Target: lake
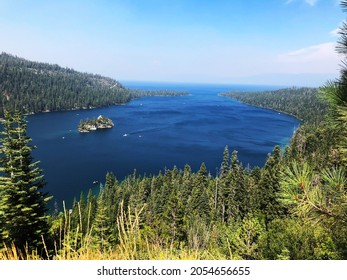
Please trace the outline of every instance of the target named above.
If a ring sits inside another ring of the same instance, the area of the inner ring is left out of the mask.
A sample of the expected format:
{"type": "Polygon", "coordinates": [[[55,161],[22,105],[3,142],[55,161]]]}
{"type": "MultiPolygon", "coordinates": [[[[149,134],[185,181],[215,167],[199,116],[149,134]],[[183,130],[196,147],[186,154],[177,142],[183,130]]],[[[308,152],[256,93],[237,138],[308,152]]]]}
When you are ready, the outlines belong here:
{"type": "Polygon", "coordinates": [[[34,158],[41,161],[40,166],[43,170],[47,184],[45,190],[52,194],[59,207],[64,199],[69,206],[74,197],[79,197],[82,190],[86,192],[91,188],[98,188],[99,184],[104,182],[106,173],[111,170],[120,181],[135,171],[140,175],[158,174],[159,170],[176,167],[183,169],[185,164],[189,164],[196,172],[203,161],[213,176],[222,161],[224,148],[228,144],[230,152],[237,149],[240,161],[245,165],[262,166],[275,145],[285,146],[289,141],[294,131],[299,125],[299,121],[293,117],[269,110],[253,107],[218,95],[219,93],[231,90],[254,90],[276,89],[279,87],[219,85],[124,82],[126,87],[142,89],[175,89],[189,91],[189,96],[169,97],[147,97],[134,100],[124,105],[86,110],[44,113],[28,116],[28,133],[37,149],[33,151],[34,158]],[[115,124],[115,128],[86,133],[79,133],[77,127],[81,119],[98,117],[100,115],[111,118],[115,124]]]}

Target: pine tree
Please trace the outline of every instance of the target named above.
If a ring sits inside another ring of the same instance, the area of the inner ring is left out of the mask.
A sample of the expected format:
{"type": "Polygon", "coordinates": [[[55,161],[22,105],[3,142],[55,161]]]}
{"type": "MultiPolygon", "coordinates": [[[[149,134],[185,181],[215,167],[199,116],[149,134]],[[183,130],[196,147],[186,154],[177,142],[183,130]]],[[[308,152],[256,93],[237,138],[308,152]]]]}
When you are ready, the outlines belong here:
{"type": "Polygon", "coordinates": [[[96,215],[93,226],[94,233],[93,236],[93,241],[101,251],[101,252],[105,252],[109,250],[115,241],[115,234],[112,228],[112,222],[111,218],[107,214],[107,209],[104,203],[104,191],[102,190],[99,195],[97,202],[97,210],[96,215]]]}
{"type": "Polygon", "coordinates": [[[219,219],[223,222],[227,222],[230,212],[228,208],[229,202],[233,195],[233,190],[231,189],[229,171],[230,173],[229,160],[230,162],[229,155],[229,151],[227,145],[224,150],[222,163],[219,175],[219,178],[216,178],[216,185],[215,189],[216,203],[215,207],[217,211],[217,215],[219,219]]]}
{"type": "Polygon", "coordinates": [[[97,199],[93,193],[92,189],[89,189],[87,197],[87,204],[84,215],[86,217],[87,221],[87,223],[85,227],[85,232],[88,233],[95,218],[97,209],[97,199]]]}
{"type": "Polygon", "coordinates": [[[164,230],[169,238],[171,242],[178,241],[182,241],[184,236],[184,232],[185,228],[184,223],[184,208],[182,202],[179,198],[177,188],[173,188],[171,193],[165,205],[165,209],[162,216],[163,223],[165,226],[164,230]]]}
{"type": "Polygon", "coordinates": [[[273,151],[273,153],[269,155],[267,159],[264,167],[262,172],[262,176],[259,185],[259,199],[260,209],[267,217],[266,221],[269,221],[279,216],[282,216],[286,212],[284,207],[277,199],[280,189],[280,173],[282,169],[282,164],[281,166],[282,158],[282,153],[280,147],[276,146],[273,151]]]}
{"type": "Polygon", "coordinates": [[[9,245],[13,244],[20,250],[30,249],[28,250],[38,249],[42,244],[42,238],[46,236],[48,229],[46,210],[47,203],[51,197],[41,191],[45,184],[42,171],[38,166],[39,162],[34,162],[31,153],[35,147],[30,145],[31,139],[27,135],[26,129],[27,125],[25,119],[17,110],[13,115],[6,111],[5,112],[4,130],[0,133],[2,137],[0,141],[2,145],[0,149],[0,215],[1,223],[0,234],[1,244],[9,245]]]}
{"type": "Polygon", "coordinates": [[[230,185],[229,190],[228,196],[226,202],[226,219],[228,220],[232,218],[235,220],[244,217],[247,211],[249,195],[247,194],[247,190],[245,185],[244,172],[242,165],[239,161],[237,155],[238,153],[235,149],[232,153],[231,159],[230,170],[228,176],[228,181],[230,185]]]}
{"type": "Polygon", "coordinates": [[[187,208],[188,203],[187,203],[192,191],[193,186],[192,179],[192,172],[191,168],[187,163],[184,168],[182,179],[182,183],[180,187],[180,198],[185,208],[187,208]]]}
{"type": "Polygon", "coordinates": [[[261,180],[261,169],[257,166],[252,169],[252,170],[249,177],[249,184],[248,182],[249,188],[249,206],[250,212],[256,212],[260,207],[260,192],[259,183],[261,180]]]}
{"type": "Polygon", "coordinates": [[[190,214],[199,216],[204,219],[207,220],[207,219],[210,215],[210,211],[209,202],[207,194],[208,182],[206,165],[203,162],[197,174],[196,175],[194,182],[194,187],[191,194],[190,198],[188,201],[190,214]]]}
{"type": "MultiPolygon", "coordinates": [[[[345,21],[340,28],[338,32],[340,37],[337,43],[337,52],[344,57],[342,61],[342,67],[340,71],[340,77],[336,80],[327,82],[320,90],[321,97],[328,103],[329,111],[329,115],[328,113],[330,123],[328,124],[331,126],[338,132],[337,137],[338,141],[339,151],[342,155],[342,159],[345,167],[347,167],[347,97],[347,22],[345,21]]],[[[341,5],[343,10],[347,13],[347,1],[341,1],[341,5]]]]}
{"type": "Polygon", "coordinates": [[[111,190],[114,186],[116,182],[116,180],[115,176],[113,172],[107,172],[105,180],[105,191],[107,190],[111,190]]]}

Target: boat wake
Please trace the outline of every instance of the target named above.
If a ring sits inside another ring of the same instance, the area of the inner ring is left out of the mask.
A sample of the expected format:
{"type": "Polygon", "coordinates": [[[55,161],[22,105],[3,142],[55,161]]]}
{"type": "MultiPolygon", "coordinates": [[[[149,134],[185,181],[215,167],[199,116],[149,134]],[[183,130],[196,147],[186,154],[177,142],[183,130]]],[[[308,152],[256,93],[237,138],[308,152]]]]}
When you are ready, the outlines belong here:
{"type": "Polygon", "coordinates": [[[125,137],[133,135],[141,135],[138,137],[142,137],[140,136],[147,133],[150,133],[164,130],[169,128],[171,126],[164,126],[162,127],[155,127],[149,128],[138,130],[133,131],[128,133],[123,134],[124,138],[125,137]]]}

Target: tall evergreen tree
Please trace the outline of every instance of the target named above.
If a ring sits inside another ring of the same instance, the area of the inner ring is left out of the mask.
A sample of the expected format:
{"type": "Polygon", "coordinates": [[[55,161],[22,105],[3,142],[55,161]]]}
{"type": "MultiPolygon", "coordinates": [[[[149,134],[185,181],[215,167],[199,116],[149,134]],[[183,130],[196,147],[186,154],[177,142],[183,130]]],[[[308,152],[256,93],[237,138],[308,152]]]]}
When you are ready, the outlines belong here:
{"type": "Polygon", "coordinates": [[[217,211],[217,215],[222,222],[227,222],[228,218],[230,218],[230,209],[228,208],[231,197],[233,197],[233,191],[230,184],[230,175],[229,177],[230,169],[229,165],[230,157],[227,145],[224,150],[223,156],[223,160],[220,169],[219,178],[216,178],[216,194],[215,192],[216,200],[216,205],[215,207],[217,211]]]}
{"type": "Polygon", "coordinates": [[[192,190],[190,198],[188,201],[190,214],[199,216],[204,219],[207,220],[207,219],[210,215],[210,211],[209,202],[207,194],[208,182],[206,165],[203,162],[197,174],[196,175],[194,182],[194,187],[192,190]]]}
{"type": "Polygon", "coordinates": [[[50,198],[46,193],[42,193],[41,190],[45,184],[42,171],[38,166],[38,161],[34,162],[31,153],[34,147],[30,145],[31,139],[27,135],[26,129],[27,127],[26,121],[20,113],[17,111],[12,114],[5,112],[4,130],[0,134],[2,137],[0,141],[2,145],[0,149],[0,216],[1,223],[0,234],[1,244],[9,245],[13,244],[20,250],[30,249],[30,250],[39,248],[42,243],[42,238],[47,234],[48,228],[46,212],[46,205],[50,198]]]}
{"type": "Polygon", "coordinates": [[[97,199],[95,195],[93,193],[92,189],[89,189],[87,197],[87,205],[85,210],[85,214],[84,214],[87,218],[87,223],[85,226],[85,232],[88,233],[95,218],[97,209],[97,199]]]}
{"type": "Polygon", "coordinates": [[[182,241],[184,234],[185,227],[184,224],[184,208],[182,202],[178,196],[178,192],[177,188],[173,188],[169,197],[166,203],[166,207],[162,216],[163,224],[165,228],[164,230],[170,239],[170,242],[174,242],[175,240],[182,241]]]}
{"type": "Polygon", "coordinates": [[[191,194],[192,188],[193,190],[192,176],[192,172],[191,168],[187,163],[184,168],[182,179],[182,183],[180,187],[180,198],[186,209],[188,205],[188,200],[191,194]]]}
{"type": "Polygon", "coordinates": [[[269,154],[264,167],[262,171],[262,176],[259,183],[259,205],[260,209],[266,216],[266,221],[269,221],[281,215],[285,214],[285,209],[281,203],[277,199],[280,189],[280,173],[282,169],[282,153],[280,147],[276,146],[274,149],[272,154],[269,154]]]}
{"type": "Polygon", "coordinates": [[[246,213],[248,205],[248,196],[247,190],[245,185],[243,165],[239,161],[237,156],[238,152],[234,150],[231,156],[231,167],[228,176],[229,184],[230,184],[228,197],[226,209],[227,221],[231,218],[236,219],[243,217],[246,213]]]}
{"type": "Polygon", "coordinates": [[[112,227],[113,223],[112,222],[111,217],[107,216],[107,209],[104,203],[104,191],[101,191],[98,198],[97,203],[97,210],[95,220],[93,226],[94,232],[93,236],[93,240],[96,245],[101,252],[105,252],[111,248],[115,241],[115,233],[112,227]]]}
{"type": "MultiPolygon", "coordinates": [[[[329,105],[329,109],[330,123],[338,132],[339,148],[342,155],[342,159],[344,162],[346,168],[347,164],[347,22],[345,21],[340,28],[339,33],[341,36],[337,46],[337,52],[344,56],[343,62],[341,70],[341,74],[338,80],[332,82],[328,82],[321,90],[321,95],[329,105]]],[[[340,1],[344,11],[347,11],[347,1],[340,1]]]]}

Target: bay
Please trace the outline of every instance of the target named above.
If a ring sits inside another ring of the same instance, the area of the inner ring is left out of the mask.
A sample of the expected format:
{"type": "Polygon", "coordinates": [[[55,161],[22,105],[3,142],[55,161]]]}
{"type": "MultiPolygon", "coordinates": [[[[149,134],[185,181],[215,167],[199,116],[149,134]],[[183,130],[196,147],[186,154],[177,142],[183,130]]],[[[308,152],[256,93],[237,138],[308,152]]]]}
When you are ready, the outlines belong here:
{"type": "Polygon", "coordinates": [[[179,84],[162,83],[123,82],[126,87],[142,89],[172,89],[188,91],[189,95],[176,97],[146,97],[133,100],[127,104],[87,110],[44,113],[28,116],[28,133],[37,147],[33,152],[34,160],[40,160],[40,166],[43,170],[47,184],[45,190],[54,196],[54,200],[61,207],[63,199],[70,206],[74,197],[79,197],[81,191],[87,192],[91,188],[98,190],[100,183],[104,182],[106,173],[113,172],[119,181],[134,173],[135,168],[138,175],[150,175],[174,166],[183,169],[185,164],[189,164],[195,172],[204,161],[211,174],[215,175],[221,163],[225,146],[228,145],[230,152],[237,149],[239,160],[246,166],[262,166],[275,145],[285,146],[289,141],[294,131],[299,125],[299,121],[293,117],[269,110],[250,106],[218,95],[220,93],[231,90],[242,90],[246,91],[270,89],[277,89],[278,87],[231,85],[179,84]],[[98,117],[100,115],[111,118],[115,124],[115,128],[80,134],[77,127],[81,119],[98,117]]]}

